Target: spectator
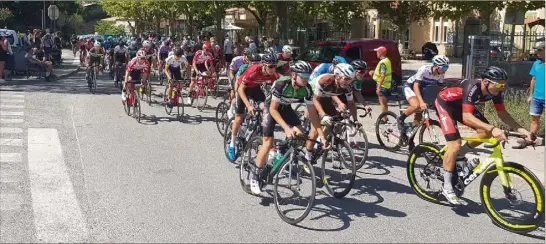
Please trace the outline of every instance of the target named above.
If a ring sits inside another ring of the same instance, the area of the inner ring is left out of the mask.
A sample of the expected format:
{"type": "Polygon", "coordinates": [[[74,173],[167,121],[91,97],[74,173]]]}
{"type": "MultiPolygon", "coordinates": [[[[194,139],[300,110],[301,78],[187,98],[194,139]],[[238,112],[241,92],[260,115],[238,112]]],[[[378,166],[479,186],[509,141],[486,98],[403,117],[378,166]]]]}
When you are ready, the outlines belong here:
{"type": "Polygon", "coordinates": [[[10,43],[8,39],[6,38],[4,41],[6,42],[7,52],[6,58],[5,61],[5,65],[3,73],[4,74],[0,73],[0,75],[3,75],[3,78],[8,81],[12,79],[10,77],[9,79],[10,71],[13,72],[15,71],[15,57],[10,43]]]}
{"type": "Polygon", "coordinates": [[[379,58],[379,61],[376,67],[375,71],[371,71],[369,72],[373,80],[377,82],[376,94],[378,95],[379,103],[381,107],[381,112],[385,112],[388,111],[387,96],[389,96],[391,92],[392,70],[391,60],[387,56],[387,48],[381,46],[373,50],[377,52],[377,58],[379,58]]]}
{"type": "Polygon", "coordinates": [[[23,36],[22,41],[22,46],[30,46],[32,45],[31,40],[32,37],[31,32],[30,30],[27,30],[26,34],[23,36]]]}
{"type": "Polygon", "coordinates": [[[231,63],[231,61],[233,58],[233,44],[232,40],[229,35],[226,34],[225,36],[224,45],[225,59],[227,63],[231,63]]]}
{"type": "Polygon", "coordinates": [[[40,48],[42,47],[36,47],[32,48],[29,48],[29,49],[25,55],[25,57],[30,63],[35,64],[46,70],[46,75],[45,79],[48,83],[50,80],[52,69],[52,64],[50,61],[46,61],[45,52],[40,48]]]}
{"type": "MultiPolygon", "coordinates": [[[[9,45],[8,41],[7,41],[6,37],[2,36],[0,36],[0,76],[3,74],[5,70],[4,70],[7,57],[8,53],[8,49],[7,45],[9,45]]],[[[0,83],[1,82],[6,81],[0,77],[0,83]]]]}
{"type": "Polygon", "coordinates": [[[282,51],[282,47],[283,47],[280,43],[280,41],[278,37],[276,37],[273,39],[273,43],[272,47],[276,54],[277,53],[281,53],[282,51]]]}
{"type": "Polygon", "coordinates": [[[42,39],[43,47],[44,53],[45,51],[45,56],[47,60],[51,60],[51,57],[50,57],[52,50],[54,44],[53,41],[51,34],[48,33],[44,35],[44,36],[42,39]]]}
{"type": "Polygon", "coordinates": [[[257,52],[257,48],[258,49],[254,39],[252,38],[248,38],[248,41],[247,41],[249,49],[252,51],[257,52]]]}
{"type": "Polygon", "coordinates": [[[530,105],[530,111],[531,121],[530,130],[529,130],[531,134],[530,138],[527,138],[527,142],[524,140],[518,140],[519,146],[514,146],[514,148],[521,148],[525,147],[529,143],[535,143],[538,145],[543,145],[544,141],[543,142],[544,138],[537,139],[536,136],[539,130],[540,126],[540,117],[544,111],[545,105],[545,80],[544,57],[545,52],[544,49],[545,44],[544,42],[544,38],[540,38],[535,44],[536,53],[538,58],[533,64],[529,73],[532,77],[530,84],[529,95],[527,100],[530,105]]]}

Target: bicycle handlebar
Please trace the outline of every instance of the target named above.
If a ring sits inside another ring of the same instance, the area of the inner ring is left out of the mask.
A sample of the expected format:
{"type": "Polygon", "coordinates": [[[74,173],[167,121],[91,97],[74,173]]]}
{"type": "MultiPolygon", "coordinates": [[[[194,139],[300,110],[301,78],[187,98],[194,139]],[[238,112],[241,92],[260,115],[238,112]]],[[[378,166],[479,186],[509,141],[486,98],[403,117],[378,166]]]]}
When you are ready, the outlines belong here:
{"type": "MultiPolygon", "coordinates": [[[[508,131],[505,130],[504,133],[506,138],[511,137],[524,138],[528,137],[527,136],[518,132],[508,131]]],[[[501,141],[497,139],[495,144],[488,144],[484,145],[485,148],[489,148],[489,149],[497,147],[498,145],[502,143],[502,147],[504,148],[506,143],[506,141],[501,141]]]]}

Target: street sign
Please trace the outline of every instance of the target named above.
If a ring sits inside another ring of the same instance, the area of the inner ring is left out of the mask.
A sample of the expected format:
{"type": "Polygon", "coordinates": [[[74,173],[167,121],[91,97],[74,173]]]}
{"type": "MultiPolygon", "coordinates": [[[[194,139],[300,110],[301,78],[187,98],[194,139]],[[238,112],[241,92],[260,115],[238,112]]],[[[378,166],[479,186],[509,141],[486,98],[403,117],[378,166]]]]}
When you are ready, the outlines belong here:
{"type": "Polygon", "coordinates": [[[49,16],[51,20],[57,20],[59,16],[59,10],[57,6],[55,5],[50,5],[48,9],[48,16],[49,16]]]}

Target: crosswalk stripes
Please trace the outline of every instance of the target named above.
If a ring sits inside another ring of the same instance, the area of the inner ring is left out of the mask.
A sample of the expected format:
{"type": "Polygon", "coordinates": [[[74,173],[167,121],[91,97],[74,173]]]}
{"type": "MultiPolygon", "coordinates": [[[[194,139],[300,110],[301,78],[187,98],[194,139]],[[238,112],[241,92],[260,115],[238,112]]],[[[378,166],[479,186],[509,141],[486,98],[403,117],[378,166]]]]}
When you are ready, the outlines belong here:
{"type": "Polygon", "coordinates": [[[24,110],[25,106],[25,92],[5,90],[3,86],[0,92],[0,224],[0,242],[27,242],[32,240],[24,236],[29,234],[20,226],[11,223],[19,220],[24,222],[25,216],[32,216],[30,191],[26,185],[28,185],[28,174],[26,152],[26,145],[27,134],[24,126],[25,116],[24,110]]]}

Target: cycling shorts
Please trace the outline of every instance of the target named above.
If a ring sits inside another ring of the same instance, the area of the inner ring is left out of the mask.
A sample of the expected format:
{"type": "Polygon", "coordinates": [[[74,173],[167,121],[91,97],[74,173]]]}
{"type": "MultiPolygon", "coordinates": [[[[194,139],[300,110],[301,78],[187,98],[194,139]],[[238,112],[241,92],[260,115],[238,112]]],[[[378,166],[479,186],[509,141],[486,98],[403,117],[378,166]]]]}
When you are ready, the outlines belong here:
{"type": "Polygon", "coordinates": [[[186,58],[190,66],[194,63],[193,62],[194,55],[190,55],[192,56],[187,56],[186,58]]]}
{"type": "Polygon", "coordinates": [[[168,56],[168,53],[159,53],[160,60],[165,61],[165,60],[168,56]]]}
{"type": "MultiPolygon", "coordinates": [[[[207,71],[205,64],[204,63],[202,64],[196,64],[196,66],[197,70],[201,73],[207,71]]],[[[192,68],[191,77],[191,78],[195,78],[197,77],[197,73],[192,68]]]]}
{"type": "Polygon", "coordinates": [[[169,66],[168,69],[169,73],[170,71],[171,77],[172,79],[177,81],[181,81],[182,79],[182,74],[180,68],[181,67],[175,67],[169,66]]]}
{"type": "MultiPolygon", "coordinates": [[[[442,132],[448,142],[457,140],[461,138],[458,128],[457,121],[464,124],[462,116],[462,106],[450,106],[447,102],[440,98],[436,98],[435,102],[435,106],[437,111],[440,122],[442,132]]],[[[489,124],[489,121],[484,117],[482,113],[475,109],[473,115],[480,120],[485,123],[489,124]]],[[[469,125],[465,124],[466,125],[470,127],[469,125]]]]}
{"type": "Polygon", "coordinates": [[[129,72],[130,80],[127,82],[137,84],[141,84],[141,78],[142,70],[132,70],[130,74],[129,72]]]}
{"type": "MultiPolygon", "coordinates": [[[[299,117],[290,105],[278,105],[278,110],[283,120],[291,127],[302,125],[301,124],[299,117]]],[[[263,125],[263,137],[273,137],[274,133],[274,128],[277,123],[274,119],[269,112],[269,103],[265,109],[263,125]]]]}
{"type": "Polygon", "coordinates": [[[331,97],[320,97],[319,99],[319,103],[320,103],[326,115],[331,116],[335,116],[339,114],[334,103],[334,102],[331,97]]]}
{"type": "MultiPolygon", "coordinates": [[[[260,103],[265,101],[265,95],[259,86],[257,87],[248,87],[244,90],[245,94],[246,95],[248,100],[253,99],[256,103],[260,103]]],[[[244,115],[246,106],[240,97],[240,96],[237,92],[236,95],[236,113],[240,115],[244,115]]]]}

